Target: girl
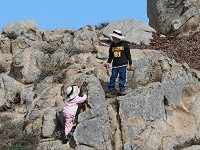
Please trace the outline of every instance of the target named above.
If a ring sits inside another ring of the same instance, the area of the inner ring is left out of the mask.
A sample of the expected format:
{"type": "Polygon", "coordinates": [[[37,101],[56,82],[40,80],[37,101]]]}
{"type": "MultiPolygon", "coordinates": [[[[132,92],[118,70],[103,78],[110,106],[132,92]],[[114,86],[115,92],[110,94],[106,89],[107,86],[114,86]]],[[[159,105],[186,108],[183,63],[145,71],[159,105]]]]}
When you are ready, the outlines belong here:
{"type": "Polygon", "coordinates": [[[65,141],[69,140],[69,134],[73,126],[74,121],[77,111],[79,104],[84,102],[87,98],[87,95],[85,94],[84,93],[82,97],[79,96],[80,90],[78,86],[74,85],[67,88],[66,89],[63,85],[61,92],[63,93],[61,93],[65,100],[65,104],[63,109],[63,113],[65,120],[65,134],[64,139],[65,141]]]}

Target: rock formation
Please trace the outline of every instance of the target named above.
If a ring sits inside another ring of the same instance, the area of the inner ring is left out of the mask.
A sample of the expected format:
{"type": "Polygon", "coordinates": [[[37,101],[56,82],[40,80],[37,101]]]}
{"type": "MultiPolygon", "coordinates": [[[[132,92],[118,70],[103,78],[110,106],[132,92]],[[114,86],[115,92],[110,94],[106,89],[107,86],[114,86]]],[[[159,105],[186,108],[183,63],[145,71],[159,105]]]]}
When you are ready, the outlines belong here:
{"type": "Polygon", "coordinates": [[[164,0],[166,1],[160,0],[147,0],[147,9],[149,20],[149,25],[154,28],[157,32],[168,35],[169,34],[181,34],[190,32],[199,31],[200,29],[200,1],[198,0],[164,0]]]}
{"type": "MultiPolygon", "coordinates": [[[[127,95],[108,99],[105,98],[105,93],[109,79],[110,70],[106,70],[104,66],[108,57],[108,52],[109,44],[101,42],[100,37],[105,34],[103,32],[112,30],[114,25],[99,31],[92,26],[86,26],[76,31],[72,31],[67,29],[57,29],[53,31],[42,31],[37,28],[37,24],[33,21],[25,21],[21,22],[16,22],[10,25],[6,25],[0,37],[0,112],[0,147],[11,144],[15,145],[17,142],[33,149],[43,150],[54,149],[68,150],[73,149],[80,150],[121,150],[138,149],[142,150],[147,149],[163,149],[167,150],[185,146],[185,142],[189,142],[193,141],[197,143],[200,138],[199,135],[200,80],[199,71],[191,69],[187,64],[181,64],[170,58],[163,52],[155,50],[145,49],[131,49],[133,63],[136,68],[135,72],[128,72],[127,95]],[[78,116],[73,134],[73,138],[66,144],[62,144],[61,140],[59,119],[56,114],[63,108],[63,99],[61,95],[61,88],[64,83],[67,87],[73,84],[81,85],[85,80],[88,84],[88,97],[87,102],[78,116]]],[[[134,25],[134,21],[126,20],[124,22],[131,22],[126,32],[132,31],[135,24],[138,25],[138,20],[134,25]]],[[[151,33],[138,42],[149,41],[151,33]]],[[[127,34],[127,38],[135,43],[137,42],[127,34]]]]}

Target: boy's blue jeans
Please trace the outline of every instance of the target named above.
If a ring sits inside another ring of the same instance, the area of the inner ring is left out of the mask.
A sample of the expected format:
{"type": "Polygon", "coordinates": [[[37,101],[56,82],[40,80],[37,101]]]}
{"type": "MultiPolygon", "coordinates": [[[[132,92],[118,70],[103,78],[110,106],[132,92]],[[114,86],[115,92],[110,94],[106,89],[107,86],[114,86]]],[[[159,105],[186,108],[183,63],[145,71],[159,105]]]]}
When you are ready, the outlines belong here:
{"type": "Polygon", "coordinates": [[[108,88],[110,92],[114,90],[115,90],[115,82],[118,75],[119,73],[119,87],[120,91],[125,91],[126,83],[127,74],[126,73],[127,66],[121,66],[123,67],[112,68],[112,74],[110,78],[110,82],[108,88]]]}

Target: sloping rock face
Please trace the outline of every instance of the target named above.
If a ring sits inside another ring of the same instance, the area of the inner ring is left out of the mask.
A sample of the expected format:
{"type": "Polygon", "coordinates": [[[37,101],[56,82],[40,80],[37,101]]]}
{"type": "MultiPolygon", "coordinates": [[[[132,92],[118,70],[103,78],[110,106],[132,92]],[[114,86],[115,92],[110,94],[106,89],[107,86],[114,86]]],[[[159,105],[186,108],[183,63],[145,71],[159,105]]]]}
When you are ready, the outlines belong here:
{"type": "Polygon", "coordinates": [[[78,144],[84,146],[85,149],[92,147],[95,149],[105,149],[112,150],[112,139],[110,131],[110,121],[108,113],[106,109],[105,100],[105,96],[104,91],[98,78],[97,78],[93,76],[88,76],[85,81],[89,83],[88,88],[88,97],[89,95],[87,102],[90,107],[89,108],[87,107],[85,112],[81,114],[80,115],[78,119],[79,124],[78,125],[74,134],[74,138],[78,144]]]}
{"type": "Polygon", "coordinates": [[[165,0],[167,1],[160,0],[154,1],[156,0],[147,0],[147,8],[149,20],[149,25],[155,29],[159,32],[163,34],[173,34],[186,33],[192,31],[199,31],[200,29],[200,24],[199,26],[200,20],[200,4],[199,0],[165,0]]]}
{"type": "Polygon", "coordinates": [[[199,103],[200,85],[197,78],[194,78],[189,68],[183,64],[179,64],[161,54],[156,51],[151,51],[147,50],[143,51],[139,51],[133,50],[132,53],[136,69],[134,74],[130,75],[129,82],[134,89],[124,97],[118,97],[117,99],[119,103],[119,111],[121,131],[122,136],[121,137],[124,149],[130,149],[135,148],[143,150],[144,149],[173,149],[183,141],[189,141],[197,136],[199,137],[198,123],[196,120],[199,113],[197,107],[199,107],[199,103]]]}
{"type": "MultiPolygon", "coordinates": [[[[164,89],[164,85],[159,83],[152,83],[144,88],[138,89],[130,93],[126,97],[118,98],[120,105],[119,111],[121,120],[122,130],[122,140],[124,144],[124,149],[131,149],[132,147],[136,147],[139,149],[172,149],[179,144],[179,141],[188,141],[193,138],[197,136],[199,137],[198,123],[196,121],[196,116],[200,113],[193,109],[188,110],[188,106],[182,105],[184,98],[191,107],[199,107],[199,98],[196,96],[199,95],[197,91],[192,94],[195,98],[195,100],[190,99],[187,94],[183,94],[182,97],[183,99],[178,104],[170,103],[166,97],[168,95],[164,89]]],[[[184,93],[185,91],[190,90],[191,87],[185,87],[184,93]]],[[[199,90],[199,86],[197,86],[192,88],[199,90]]]]}

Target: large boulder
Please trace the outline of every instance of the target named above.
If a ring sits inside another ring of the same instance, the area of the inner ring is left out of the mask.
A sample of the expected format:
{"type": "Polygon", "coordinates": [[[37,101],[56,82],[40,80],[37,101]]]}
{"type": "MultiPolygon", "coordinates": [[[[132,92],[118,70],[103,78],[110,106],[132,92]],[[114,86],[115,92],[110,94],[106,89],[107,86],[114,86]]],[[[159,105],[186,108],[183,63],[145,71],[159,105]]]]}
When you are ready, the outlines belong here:
{"type": "Polygon", "coordinates": [[[105,94],[101,85],[99,79],[93,76],[90,76],[85,79],[88,83],[88,95],[86,111],[85,112],[80,114],[78,120],[79,123],[76,128],[74,135],[74,139],[75,139],[77,143],[80,143],[80,145],[84,145],[88,147],[88,148],[92,148],[102,150],[106,149],[111,150],[112,148],[111,143],[110,130],[110,126],[109,117],[106,109],[105,102],[105,94]]]}
{"type": "Polygon", "coordinates": [[[164,0],[166,1],[160,0],[156,0],[158,1],[152,0],[147,0],[147,5],[149,21],[149,25],[154,28],[161,33],[165,34],[169,34],[174,33],[176,34],[184,32],[196,31],[200,30],[200,24],[199,26],[200,18],[200,1],[198,0],[176,0],[178,1],[172,0],[164,0]]]}
{"type": "Polygon", "coordinates": [[[22,34],[26,32],[28,33],[33,32],[33,31],[38,29],[38,27],[35,21],[33,20],[26,20],[24,21],[17,21],[10,24],[5,24],[7,25],[3,26],[2,31],[2,33],[6,35],[8,37],[12,39],[14,39],[22,34]]]}
{"type": "Polygon", "coordinates": [[[114,22],[109,23],[106,27],[102,29],[103,34],[108,37],[111,38],[111,36],[109,34],[113,32],[113,30],[115,30],[117,29],[122,31],[123,36],[125,36],[125,40],[131,43],[135,43],[140,44],[140,42],[142,42],[149,45],[150,39],[154,38],[152,36],[153,31],[154,32],[156,31],[148,25],[148,24],[144,22],[131,19],[124,19],[126,20],[121,20],[114,22]]]}
{"type": "Polygon", "coordinates": [[[97,43],[98,43],[99,40],[98,40],[96,31],[94,26],[88,25],[81,28],[74,33],[73,45],[78,51],[87,52],[92,52],[94,48],[94,44],[97,43]]]}
{"type": "Polygon", "coordinates": [[[124,145],[124,149],[128,150],[132,147],[136,147],[139,149],[165,149],[163,150],[171,149],[180,144],[199,136],[199,118],[199,113],[198,109],[200,105],[199,104],[199,90],[200,86],[198,85],[185,86],[184,90],[180,89],[182,92],[182,102],[174,96],[175,103],[178,105],[176,106],[166,98],[174,93],[169,93],[165,88],[166,85],[158,82],[154,82],[144,87],[133,90],[132,92],[123,97],[118,97],[119,105],[119,113],[121,121],[122,133],[122,138],[124,145]]]}
{"type": "Polygon", "coordinates": [[[41,71],[38,66],[38,60],[41,60],[43,56],[43,53],[38,51],[38,50],[30,48],[28,48],[14,55],[13,56],[13,62],[11,67],[10,76],[11,76],[17,80],[21,81],[23,83],[32,83],[40,78],[41,71]]]}

